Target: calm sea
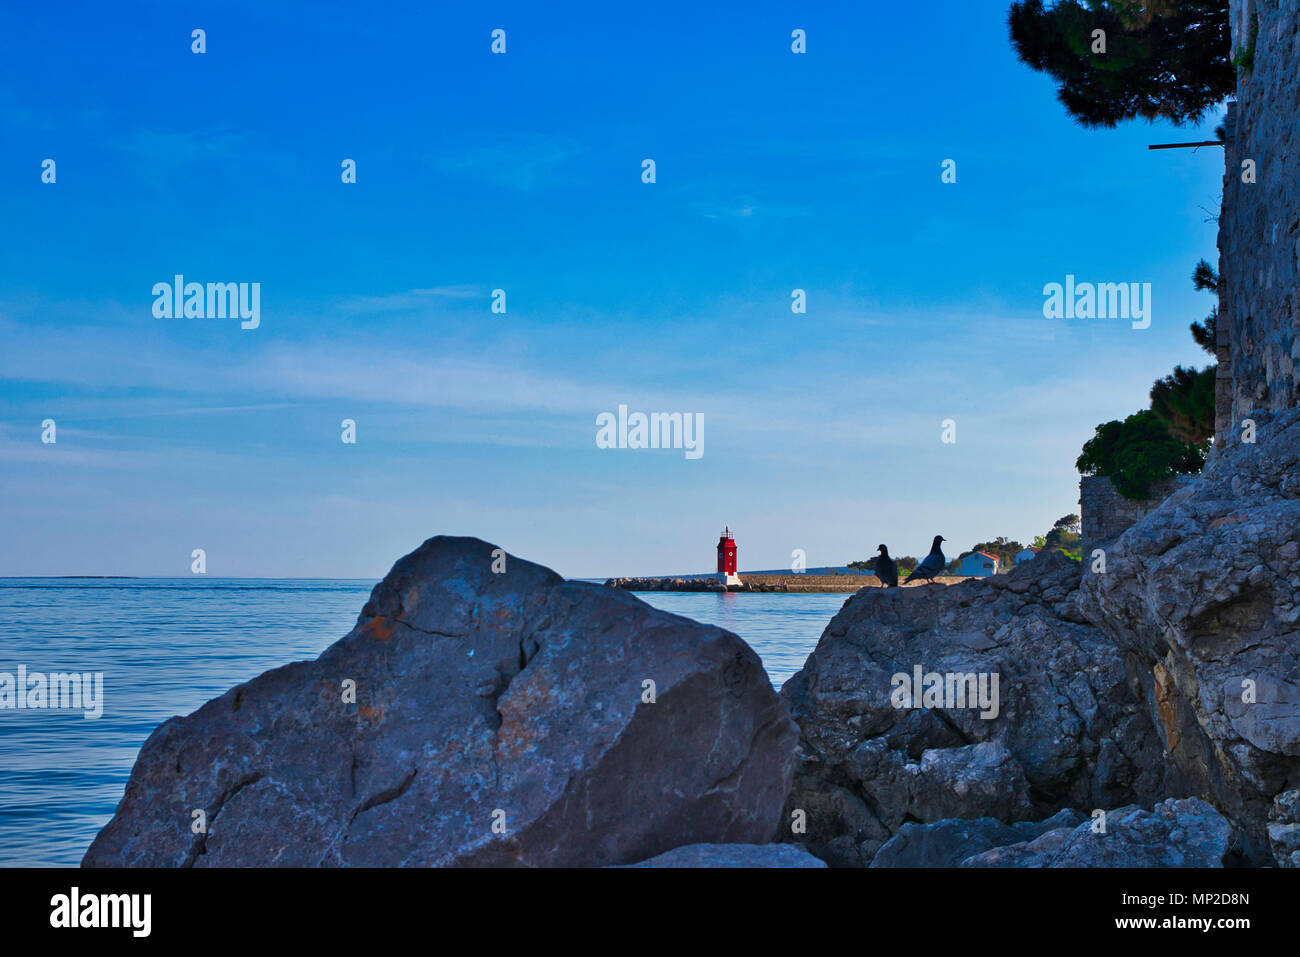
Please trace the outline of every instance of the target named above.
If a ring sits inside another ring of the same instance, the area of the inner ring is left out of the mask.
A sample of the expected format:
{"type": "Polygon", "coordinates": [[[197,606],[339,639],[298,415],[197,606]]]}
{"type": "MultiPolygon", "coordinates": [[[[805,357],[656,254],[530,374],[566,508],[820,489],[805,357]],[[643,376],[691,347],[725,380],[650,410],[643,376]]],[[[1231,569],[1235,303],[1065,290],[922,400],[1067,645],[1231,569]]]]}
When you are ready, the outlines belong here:
{"type": "MultiPolygon", "coordinates": [[[[77,865],[92,838],[113,813],[139,748],[155,727],[171,716],[188,713],[232,686],[289,661],[313,658],[352,628],[374,581],[168,579],[0,579],[0,672],[94,672],[103,672],[103,715],[90,721],[77,712],[0,710],[0,866],[77,865]]],[[[736,632],[756,650],[777,688],[804,662],[827,622],[849,596],[837,594],[650,593],[639,595],[654,606],[736,632]]]]}

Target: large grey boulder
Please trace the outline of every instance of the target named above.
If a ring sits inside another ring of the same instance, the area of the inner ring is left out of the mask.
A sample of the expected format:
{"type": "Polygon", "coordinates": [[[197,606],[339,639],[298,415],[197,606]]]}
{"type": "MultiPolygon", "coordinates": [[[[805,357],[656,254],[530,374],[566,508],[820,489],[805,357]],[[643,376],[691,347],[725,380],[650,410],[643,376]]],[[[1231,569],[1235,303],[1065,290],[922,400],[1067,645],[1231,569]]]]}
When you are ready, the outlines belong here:
{"type": "Polygon", "coordinates": [[[1078,605],[1081,566],[1057,553],[1046,553],[1006,574],[953,585],[861,590],[833,618],[803,669],[787,682],[781,692],[800,728],[799,761],[786,815],[793,821],[804,811],[805,830],[786,834],[835,866],[862,866],[907,823],[986,817],[1007,821],[1039,820],[1067,807],[1088,809],[1152,803],[1170,793],[1159,743],[1118,648],[1083,617],[1078,605]],[[930,707],[901,707],[894,675],[911,676],[919,666],[923,674],[968,674],[998,676],[996,708],[983,708],[952,698],[930,707]]]}
{"type": "Polygon", "coordinates": [[[1178,800],[1170,799],[1155,805],[1153,811],[1130,805],[1107,813],[1103,830],[1091,819],[1072,828],[1053,829],[1028,842],[995,848],[969,857],[960,864],[964,867],[1122,867],[1163,868],[1222,867],[1232,841],[1232,828],[1228,821],[1208,803],[1196,798],[1178,800]]]}
{"type": "Polygon", "coordinates": [[[1300,785],[1300,412],[1254,413],[1254,443],[1242,441],[1245,428],[1230,431],[1227,442],[1213,453],[1200,479],[1172,495],[1106,548],[1104,573],[1087,560],[1080,609],[1130,656],[1134,675],[1168,761],[1193,783],[1191,790],[1221,808],[1241,831],[1241,852],[1252,862],[1294,866],[1300,846],[1300,802],[1287,795],[1300,785]]]}
{"type": "Polygon", "coordinates": [[[684,844],[766,843],[775,839],[791,777],[796,730],[752,649],[733,634],[654,609],[626,592],[564,580],[550,570],[510,556],[477,539],[437,537],[399,561],[373,592],[354,629],[315,660],[279,667],[156,729],[141,750],[116,813],[96,838],[82,862],[87,866],[264,866],[609,865],[641,861],[684,844]]]}
{"type": "Polygon", "coordinates": [[[623,867],[646,868],[825,868],[826,864],[797,845],[787,844],[695,844],[677,848],[644,861],[623,867]]]}

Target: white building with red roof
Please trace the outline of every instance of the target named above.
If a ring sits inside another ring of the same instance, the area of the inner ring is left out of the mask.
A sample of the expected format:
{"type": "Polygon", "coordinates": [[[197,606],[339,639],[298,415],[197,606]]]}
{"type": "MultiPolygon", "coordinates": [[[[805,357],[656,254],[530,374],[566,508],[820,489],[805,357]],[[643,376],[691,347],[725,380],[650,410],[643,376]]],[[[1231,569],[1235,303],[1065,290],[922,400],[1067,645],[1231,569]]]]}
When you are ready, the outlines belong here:
{"type": "Polygon", "coordinates": [[[997,557],[985,552],[977,551],[963,556],[958,562],[955,574],[959,576],[987,577],[997,574],[1000,569],[1000,561],[997,557]]]}

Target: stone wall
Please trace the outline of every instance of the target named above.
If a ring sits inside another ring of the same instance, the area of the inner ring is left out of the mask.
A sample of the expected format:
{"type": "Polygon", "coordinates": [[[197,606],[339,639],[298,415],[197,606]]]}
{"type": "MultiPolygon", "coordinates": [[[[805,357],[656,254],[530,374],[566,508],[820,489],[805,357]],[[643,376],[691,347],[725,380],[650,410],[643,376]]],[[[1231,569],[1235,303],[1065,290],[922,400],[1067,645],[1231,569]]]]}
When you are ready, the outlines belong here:
{"type": "Polygon", "coordinates": [[[1092,549],[1111,541],[1161,504],[1169,495],[1195,480],[1196,476],[1178,475],[1152,486],[1150,497],[1142,502],[1125,498],[1117,491],[1109,478],[1102,476],[1084,476],[1080,483],[1080,505],[1082,556],[1087,563],[1092,549]]]}
{"type": "Polygon", "coordinates": [[[1227,125],[1226,165],[1219,237],[1221,283],[1218,328],[1219,377],[1215,428],[1221,437],[1252,409],[1279,411],[1300,405],[1300,313],[1296,310],[1300,295],[1300,128],[1294,120],[1300,108],[1300,6],[1293,0],[1232,0],[1233,50],[1248,52],[1253,64],[1239,70],[1237,102],[1227,125]],[[1250,159],[1255,165],[1255,183],[1243,182],[1243,164],[1250,159]]]}

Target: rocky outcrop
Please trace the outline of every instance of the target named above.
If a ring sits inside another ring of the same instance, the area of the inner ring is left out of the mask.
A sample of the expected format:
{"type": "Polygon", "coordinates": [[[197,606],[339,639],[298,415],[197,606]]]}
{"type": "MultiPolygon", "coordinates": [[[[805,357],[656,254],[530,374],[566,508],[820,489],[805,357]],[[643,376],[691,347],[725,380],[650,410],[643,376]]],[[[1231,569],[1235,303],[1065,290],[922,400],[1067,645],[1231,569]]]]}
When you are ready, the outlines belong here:
{"type": "Polygon", "coordinates": [[[1063,830],[1067,832],[1082,822],[1084,816],[1073,810],[1066,809],[1043,821],[1008,824],[993,818],[961,819],[947,819],[927,824],[908,822],[875,854],[870,866],[874,868],[901,867],[951,867],[985,851],[1010,845],[1021,845],[1052,831],[1063,830]]]}
{"type": "Polygon", "coordinates": [[[1167,779],[1158,741],[1121,651],[1085,618],[1079,607],[1080,566],[1059,553],[1050,551],[1003,574],[943,588],[868,589],[855,594],[831,622],[804,667],[781,690],[800,728],[799,760],[786,818],[805,822],[786,835],[834,865],[862,866],[908,823],[990,817],[1006,822],[1042,819],[1068,807],[1089,809],[1153,803],[1180,788],[1180,781],[1167,779]],[[908,690],[919,677],[923,690],[931,673],[943,679],[945,698],[907,701],[908,690]],[[989,705],[955,693],[979,688],[982,675],[989,705]],[[955,679],[973,675],[973,686],[955,679]]]}
{"type": "Polygon", "coordinates": [[[762,844],[775,838],[790,781],[796,730],[753,651],[733,634],[654,609],[626,592],[570,581],[475,539],[437,537],[399,561],[373,592],[354,629],[315,659],[272,670],[154,731],[141,750],[116,813],[85,854],[86,866],[242,866],[607,865],[638,862],[685,844],[762,844]]]}
{"type": "Polygon", "coordinates": [[[871,589],[856,594],[833,620],[806,665],[781,691],[801,729],[799,762],[787,814],[803,813],[807,826],[788,835],[832,864],[892,866],[969,863],[985,866],[1183,866],[1180,861],[1300,866],[1300,420],[1300,409],[1250,412],[1254,433],[1232,434],[1215,448],[1204,471],[1078,565],[1048,553],[1006,575],[923,592],[871,589]],[[947,699],[901,708],[895,694],[917,668],[923,674],[999,676],[999,702],[985,712],[947,699]],[[1133,842],[1098,843],[1082,830],[1050,829],[1029,841],[1005,843],[1012,831],[1068,807],[1083,812],[1115,807],[1133,842]],[[1166,832],[1165,850],[1141,850],[1166,832]],[[1192,796],[1201,800],[1156,806],[1157,801],[1192,796]]]}
{"type": "Polygon", "coordinates": [[[1008,824],[992,818],[945,820],[928,824],[908,823],[878,851],[870,866],[874,867],[1222,867],[1232,845],[1232,827],[1209,803],[1192,798],[1160,802],[1151,810],[1132,805],[1091,816],[1068,808],[1043,821],[1008,824]]]}
{"type": "Polygon", "coordinates": [[[1209,804],[1196,798],[1162,801],[1151,810],[1130,806],[1108,812],[1103,822],[1091,819],[1072,828],[1051,829],[1027,842],[997,847],[968,857],[959,865],[965,867],[1050,867],[1163,868],[1222,867],[1232,842],[1232,829],[1228,821],[1209,804]]]}
{"type": "Polygon", "coordinates": [[[1300,867],[1300,789],[1291,789],[1275,796],[1267,825],[1267,831],[1270,850],[1275,861],[1282,867],[1300,867]]]}
{"type": "Polygon", "coordinates": [[[1104,571],[1094,571],[1091,561],[1082,586],[1081,610],[1128,655],[1169,764],[1192,782],[1192,791],[1215,804],[1240,829],[1244,856],[1257,863],[1295,864],[1300,820],[1295,792],[1300,786],[1300,493],[1300,409],[1280,413],[1254,412],[1255,442],[1247,443],[1235,432],[1213,454],[1199,480],[1173,495],[1106,548],[1104,571]]]}
{"type": "Polygon", "coordinates": [[[642,862],[623,866],[637,868],[825,868],[826,864],[796,845],[782,844],[751,845],[746,844],[695,844],[677,848],[642,862]]]}

